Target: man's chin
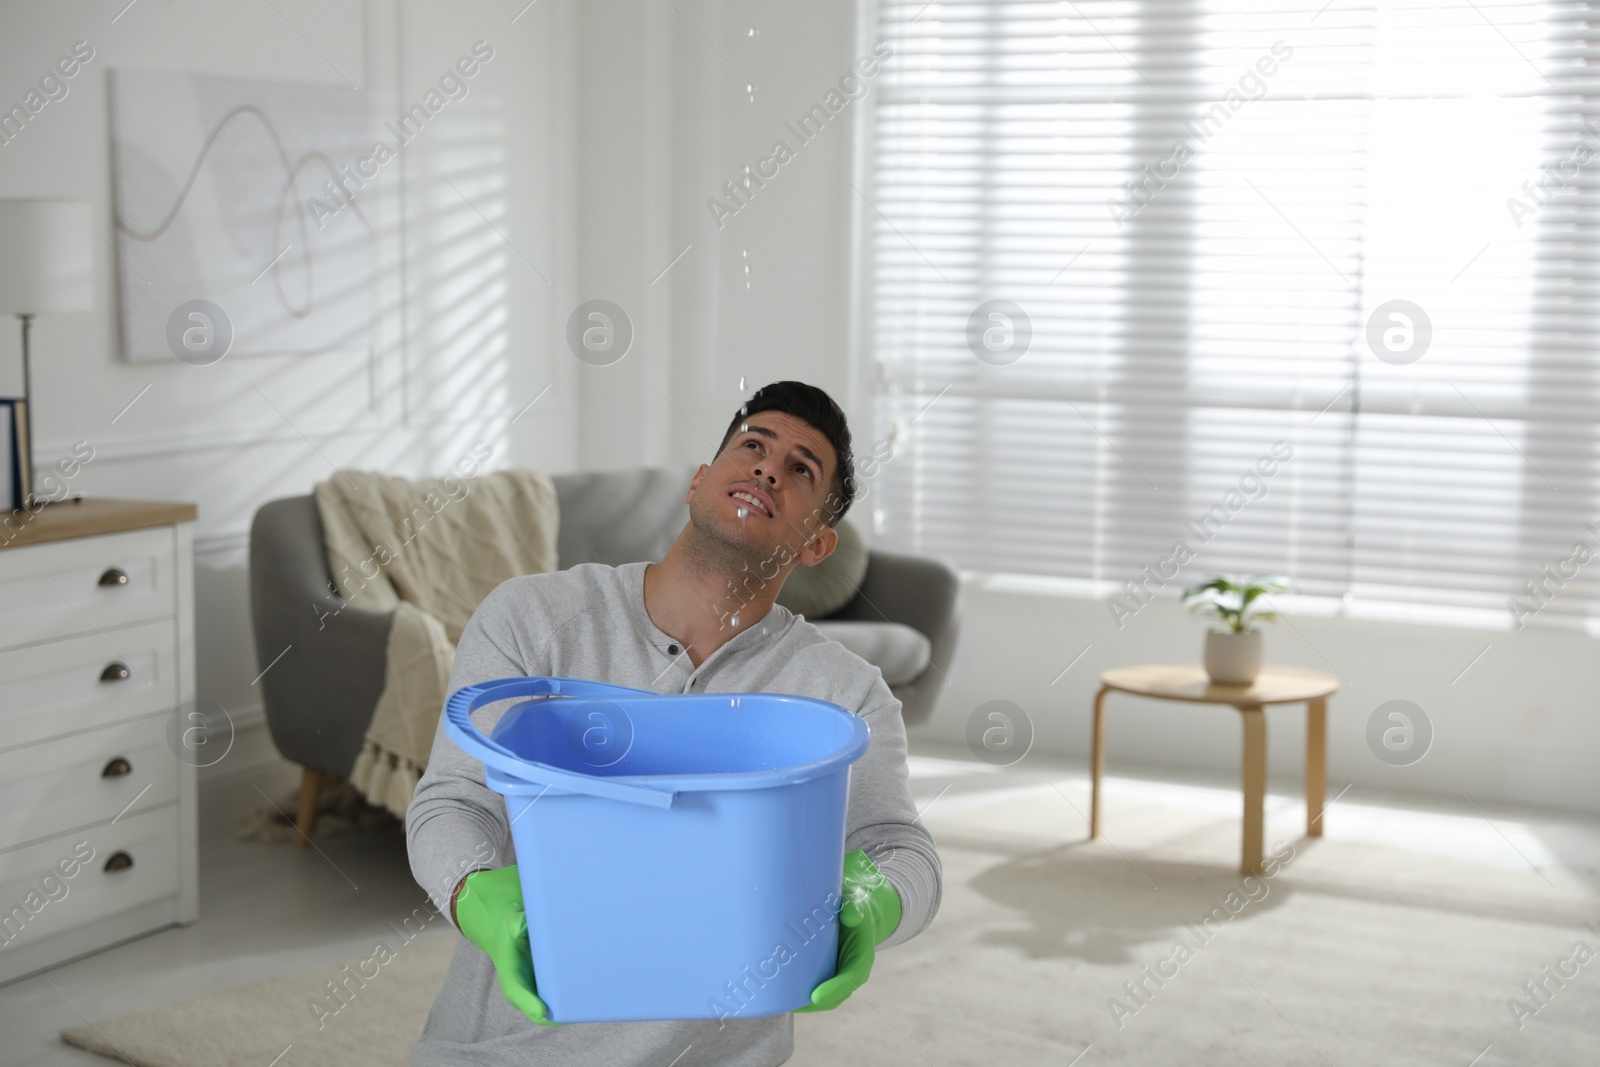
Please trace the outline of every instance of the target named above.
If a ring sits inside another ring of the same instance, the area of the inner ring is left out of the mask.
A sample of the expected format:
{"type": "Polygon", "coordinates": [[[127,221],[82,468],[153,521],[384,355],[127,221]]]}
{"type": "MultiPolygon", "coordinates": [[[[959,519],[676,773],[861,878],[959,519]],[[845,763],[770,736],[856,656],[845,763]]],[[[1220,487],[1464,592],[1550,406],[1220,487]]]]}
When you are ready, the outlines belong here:
{"type": "Polygon", "coordinates": [[[753,564],[758,561],[775,556],[780,552],[782,546],[771,543],[743,520],[731,519],[715,514],[709,515],[691,512],[691,522],[704,543],[716,545],[727,554],[739,557],[753,564]]]}

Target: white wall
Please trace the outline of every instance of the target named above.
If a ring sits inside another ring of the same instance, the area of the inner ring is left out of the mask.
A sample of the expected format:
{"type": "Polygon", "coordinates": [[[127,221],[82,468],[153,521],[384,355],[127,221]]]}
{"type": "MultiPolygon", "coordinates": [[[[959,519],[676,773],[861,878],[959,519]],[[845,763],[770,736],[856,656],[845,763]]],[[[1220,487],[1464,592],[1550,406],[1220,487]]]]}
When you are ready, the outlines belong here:
{"type": "MultiPolygon", "coordinates": [[[[1341,690],[1328,701],[1330,797],[1348,783],[1392,789],[1474,801],[1513,801],[1600,811],[1600,662],[1593,639],[1578,634],[1493,631],[1409,623],[1300,615],[1287,624],[1265,625],[1268,661],[1317,669],[1341,678],[1341,690]],[[1368,719],[1380,705],[1399,698],[1416,704],[1433,724],[1433,745],[1420,760],[1406,767],[1390,766],[1376,758],[1365,739],[1368,719]]],[[[1004,698],[1022,707],[1036,730],[1035,750],[1079,755],[1087,768],[1093,699],[1102,670],[1142,663],[1198,662],[1202,627],[1173,600],[1152,602],[1119,631],[1104,602],[1032,584],[970,576],[963,588],[965,631],[946,694],[932,720],[913,734],[963,744],[968,718],[985,701],[1004,698]]],[[[1140,763],[1236,772],[1241,742],[1238,715],[1230,708],[1167,703],[1113,693],[1107,703],[1107,767],[1140,763]]],[[[1285,705],[1267,711],[1271,788],[1295,791],[1303,768],[1304,705],[1285,705]]]]}
{"type": "Polygon", "coordinates": [[[638,334],[634,351],[613,367],[581,369],[584,384],[581,457],[586,468],[624,467],[652,461],[708,461],[741,400],[762,383],[800,377],[826,389],[854,415],[848,316],[850,108],[803,148],[783,125],[818,101],[852,62],[855,7],[847,0],[823,0],[802,4],[676,0],[675,6],[624,0],[589,0],[582,6],[578,118],[582,162],[580,259],[583,297],[613,299],[632,315],[638,334]],[[782,138],[797,149],[796,157],[719,228],[705,204],[782,138]]]}
{"type": "MultiPolygon", "coordinates": [[[[782,124],[819,100],[852,59],[854,6],[842,0],[813,4],[543,0],[531,6],[496,0],[179,0],[121,8],[86,1],[0,7],[0,100],[17,101],[54,58],[86,39],[96,52],[63,101],[51,103],[0,156],[0,197],[65,197],[88,203],[98,231],[112,234],[107,70],[127,67],[342,85],[347,78],[370,94],[374,129],[416,101],[447,64],[481,38],[497,49],[465,101],[451,104],[379,179],[379,326],[373,357],[363,364],[334,357],[228,358],[210,367],[125,363],[118,354],[114,248],[96,238],[96,312],[35,323],[34,396],[42,464],[87,439],[96,456],[73,488],[91,495],[197,501],[198,694],[223,705],[244,728],[259,720],[245,572],[248,523],[262,501],[307,491],[339,465],[438,474],[482,436],[497,447],[491,465],[530,464],[552,472],[708,459],[743,395],[769,380],[797,376],[824,386],[851,409],[847,284],[849,117],[812,141],[750,207],[718,229],[704,203],[785,134],[782,124]],[[611,367],[584,366],[564,346],[565,319],[579,302],[602,296],[624,306],[637,333],[629,356],[611,367]],[[508,429],[510,418],[548,384],[551,389],[508,429]]],[[[20,391],[15,335],[0,329],[0,392],[20,391]]]]}
{"type": "MultiPolygon", "coordinates": [[[[575,185],[572,117],[573,4],[545,2],[510,22],[517,9],[496,1],[424,3],[411,0],[166,1],[122,7],[99,2],[9,3],[0,9],[0,100],[16,103],[55,59],[83,39],[96,51],[65,99],[48,104],[12,143],[0,145],[0,196],[82,200],[100,234],[112,234],[107,70],[125,67],[340,85],[347,78],[370,93],[373,130],[411,104],[477,39],[496,49],[465,97],[444,109],[381,175],[370,207],[378,215],[378,331],[369,361],[327,356],[226,358],[210,367],[124,362],[118,354],[114,248],[96,236],[96,309],[93,314],[38,319],[33,334],[36,443],[42,465],[86,439],[95,455],[73,488],[94,496],[189,500],[197,504],[198,695],[223,705],[245,729],[259,718],[245,572],[248,527],[256,506],[271,498],[306,492],[338,465],[440,475],[481,437],[495,448],[490,467],[525,463],[557,472],[577,467],[578,384],[575,361],[551,346],[559,307],[572,301],[575,232],[568,205],[575,185]],[[551,390],[511,426],[511,418],[548,384],[551,390]]],[[[0,328],[0,393],[21,391],[16,331],[0,328]]]]}

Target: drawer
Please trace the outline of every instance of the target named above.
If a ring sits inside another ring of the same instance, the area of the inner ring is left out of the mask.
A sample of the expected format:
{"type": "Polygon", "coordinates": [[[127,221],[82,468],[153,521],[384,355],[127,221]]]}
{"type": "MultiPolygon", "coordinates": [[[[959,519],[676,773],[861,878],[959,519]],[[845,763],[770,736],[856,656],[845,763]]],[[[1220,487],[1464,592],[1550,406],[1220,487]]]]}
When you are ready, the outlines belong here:
{"type": "Polygon", "coordinates": [[[0,652],[0,751],[64,734],[75,733],[174,708],[178,702],[176,628],[170,619],[0,652]]]}
{"type": "Polygon", "coordinates": [[[82,734],[0,752],[0,850],[67,832],[74,827],[111,820],[138,797],[137,811],[176,800],[179,794],[179,763],[166,738],[173,717],[160,715],[82,734]],[[126,772],[105,775],[114,762],[119,758],[127,764],[126,772]]]}
{"type": "Polygon", "coordinates": [[[0,854],[0,959],[11,949],[178,893],[181,878],[179,808],[175,804],[141,814],[124,816],[115,823],[59,837],[0,854]]]}
{"type": "Polygon", "coordinates": [[[0,648],[31,643],[176,615],[175,567],[176,543],[173,527],[168,526],[6,549],[0,555],[0,648]]]}

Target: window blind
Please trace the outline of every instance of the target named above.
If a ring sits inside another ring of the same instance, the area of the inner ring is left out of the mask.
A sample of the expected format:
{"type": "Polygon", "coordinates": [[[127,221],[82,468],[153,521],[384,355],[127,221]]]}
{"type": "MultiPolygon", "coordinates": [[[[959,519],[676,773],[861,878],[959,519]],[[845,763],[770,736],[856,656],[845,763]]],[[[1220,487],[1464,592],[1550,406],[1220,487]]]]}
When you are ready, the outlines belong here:
{"type": "Polygon", "coordinates": [[[1552,622],[1592,627],[1600,617],[1596,436],[1600,125],[1600,3],[1379,0],[881,2],[878,33],[894,50],[875,86],[863,196],[864,334],[875,366],[874,431],[896,445],[870,483],[872,521],[886,543],[946,556],[968,570],[1086,580],[1123,623],[1145,603],[1211,573],[1289,573],[1304,594],[1372,614],[1500,627],[1552,622]]]}

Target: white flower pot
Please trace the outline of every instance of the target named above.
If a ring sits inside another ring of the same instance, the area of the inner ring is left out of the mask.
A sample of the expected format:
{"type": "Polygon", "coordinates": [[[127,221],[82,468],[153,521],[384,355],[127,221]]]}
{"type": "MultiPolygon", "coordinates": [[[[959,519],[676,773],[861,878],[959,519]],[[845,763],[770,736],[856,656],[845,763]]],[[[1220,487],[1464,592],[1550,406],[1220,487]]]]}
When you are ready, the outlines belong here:
{"type": "Polygon", "coordinates": [[[1212,682],[1219,685],[1250,685],[1255,681],[1261,670],[1263,659],[1263,640],[1260,630],[1241,633],[1211,630],[1206,633],[1203,660],[1205,668],[1212,682]]]}

